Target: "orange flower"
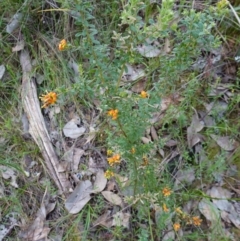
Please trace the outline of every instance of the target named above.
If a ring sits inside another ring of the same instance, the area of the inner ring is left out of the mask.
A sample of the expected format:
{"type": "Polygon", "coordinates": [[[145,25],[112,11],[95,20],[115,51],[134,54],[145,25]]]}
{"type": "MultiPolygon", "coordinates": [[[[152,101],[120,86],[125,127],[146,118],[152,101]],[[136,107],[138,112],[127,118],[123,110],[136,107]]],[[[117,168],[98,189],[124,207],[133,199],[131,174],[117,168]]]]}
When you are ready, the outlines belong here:
{"type": "Polygon", "coordinates": [[[117,163],[120,163],[120,160],[121,158],[119,154],[115,154],[115,155],[109,158],[107,158],[109,165],[112,166],[117,163]]]}
{"type": "Polygon", "coordinates": [[[163,210],[164,212],[168,212],[169,210],[166,205],[167,204],[163,204],[163,210]]]}
{"type": "Polygon", "coordinates": [[[108,179],[109,179],[114,176],[114,173],[112,171],[108,170],[104,173],[104,176],[108,179]]]}
{"type": "Polygon", "coordinates": [[[172,191],[170,191],[172,190],[167,187],[165,187],[162,191],[162,192],[165,197],[170,196],[172,191]]]}
{"type": "Polygon", "coordinates": [[[173,225],[173,229],[174,229],[176,233],[180,228],[181,227],[179,223],[174,223],[173,225]]]}
{"type": "Polygon", "coordinates": [[[120,112],[116,109],[112,109],[108,111],[108,115],[112,117],[112,120],[116,120],[118,117],[118,112],[120,112]]]}
{"type": "Polygon", "coordinates": [[[148,96],[147,92],[143,91],[141,91],[140,96],[143,98],[147,98],[148,96]]]}
{"type": "Polygon", "coordinates": [[[50,92],[45,95],[42,95],[40,98],[43,103],[43,106],[40,108],[45,108],[49,106],[50,105],[52,105],[56,103],[57,99],[57,94],[54,92],[50,92]]]}
{"type": "Polygon", "coordinates": [[[200,226],[202,222],[202,219],[199,218],[199,216],[195,216],[193,217],[192,218],[192,223],[196,226],[200,226]]]}
{"type": "Polygon", "coordinates": [[[64,39],[62,39],[59,44],[58,47],[59,50],[62,51],[65,49],[66,49],[67,45],[67,41],[64,39]]]}

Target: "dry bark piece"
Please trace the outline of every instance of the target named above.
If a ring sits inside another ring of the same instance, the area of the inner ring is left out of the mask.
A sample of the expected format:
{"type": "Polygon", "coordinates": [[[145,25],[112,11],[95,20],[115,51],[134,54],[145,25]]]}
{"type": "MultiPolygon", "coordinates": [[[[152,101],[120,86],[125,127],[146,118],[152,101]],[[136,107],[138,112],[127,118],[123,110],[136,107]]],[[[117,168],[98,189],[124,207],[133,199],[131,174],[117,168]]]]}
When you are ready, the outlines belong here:
{"type": "Polygon", "coordinates": [[[58,173],[59,163],[58,159],[51,142],[51,139],[46,128],[44,120],[41,112],[39,100],[37,93],[36,85],[33,78],[31,78],[32,67],[30,57],[28,51],[24,50],[20,52],[20,61],[22,68],[23,73],[22,82],[22,93],[21,93],[23,105],[26,114],[28,118],[29,124],[29,132],[38,146],[43,156],[49,172],[49,176],[53,179],[56,185],[60,191],[66,193],[71,186],[69,181],[64,173],[58,173]]]}

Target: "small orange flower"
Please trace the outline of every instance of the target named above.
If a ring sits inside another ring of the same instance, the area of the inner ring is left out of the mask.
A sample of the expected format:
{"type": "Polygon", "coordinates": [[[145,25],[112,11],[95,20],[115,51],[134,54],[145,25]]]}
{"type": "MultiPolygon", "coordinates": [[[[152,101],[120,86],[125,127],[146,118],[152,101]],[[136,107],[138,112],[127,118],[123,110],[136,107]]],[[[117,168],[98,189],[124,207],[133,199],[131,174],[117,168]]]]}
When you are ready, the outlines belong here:
{"type": "Polygon", "coordinates": [[[114,172],[113,172],[109,170],[107,170],[104,174],[104,176],[108,179],[109,179],[114,176],[114,172]]]}
{"type": "Polygon", "coordinates": [[[59,50],[62,51],[65,49],[66,49],[67,45],[67,41],[64,39],[62,39],[59,44],[58,47],[59,50]]]}
{"type": "Polygon", "coordinates": [[[119,154],[116,154],[112,156],[113,157],[107,158],[107,159],[110,166],[113,166],[115,164],[120,163],[121,159],[120,161],[121,158],[119,154]]]}
{"type": "Polygon", "coordinates": [[[40,108],[45,108],[49,106],[50,105],[52,105],[56,103],[57,99],[57,94],[54,92],[50,92],[45,95],[42,95],[40,98],[43,103],[43,106],[40,108]]]}
{"type": "Polygon", "coordinates": [[[165,197],[170,196],[172,191],[170,191],[172,190],[167,187],[165,187],[162,191],[162,192],[165,197]]]}
{"type": "Polygon", "coordinates": [[[174,231],[177,232],[180,228],[181,227],[179,223],[174,223],[173,226],[174,231]]]}
{"type": "Polygon", "coordinates": [[[199,218],[199,216],[195,216],[193,217],[192,218],[192,223],[196,226],[200,226],[202,222],[202,219],[199,218]]]}
{"type": "Polygon", "coordinates": [[[118,113],[120,112],[116,109],[112,109],[108,111],[108,115],[112,117],[112,120],[116,120],[118,117],[118,113]]]}
{"type": "Polygon", "coordinates": [[[163,204],[163,210],[164,212],[168,212],[169,210],[166,205],[167,204],[163,204]]]}
{"type": "Polygon", "coordinates": [[[143,98],[147,98],[148,96],[147,92],[145,91],[141,91],[140,96],[143,98]]]}

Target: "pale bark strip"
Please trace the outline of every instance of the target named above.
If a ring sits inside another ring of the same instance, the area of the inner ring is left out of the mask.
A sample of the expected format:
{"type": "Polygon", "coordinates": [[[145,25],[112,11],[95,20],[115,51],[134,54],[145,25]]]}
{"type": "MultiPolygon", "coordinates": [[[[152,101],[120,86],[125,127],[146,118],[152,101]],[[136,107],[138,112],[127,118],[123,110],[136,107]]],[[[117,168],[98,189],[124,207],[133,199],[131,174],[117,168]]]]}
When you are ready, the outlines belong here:
{"type": "Polygon", "coordinates": [[[39,100],[37,95],[37,91],[34,79],[31,76],[31,71],[32,69],[30,57],[28,51],[24,50],[20,52],[20,61],[22,68],[23,73],[22,82],[22,91],[21,95],[22,95],[23,106],[28,118],[29,124],[29,131],[34,140],[38,146],[44,158],[50,176],[54,181],[56,185],[60,191],[66,194],[71,186],[69,181],[67,178],[65,173],[59,172],[59,162],[56,154],[53,147],[41,112],[39,100]]]}

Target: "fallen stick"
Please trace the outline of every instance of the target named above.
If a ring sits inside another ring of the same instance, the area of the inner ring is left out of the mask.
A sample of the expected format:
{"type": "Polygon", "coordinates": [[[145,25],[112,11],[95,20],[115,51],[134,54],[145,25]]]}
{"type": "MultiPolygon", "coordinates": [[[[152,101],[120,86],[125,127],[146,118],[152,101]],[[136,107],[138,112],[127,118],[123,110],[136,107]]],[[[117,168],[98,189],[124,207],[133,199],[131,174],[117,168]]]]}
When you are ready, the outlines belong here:
{"type": "Polygon", "coordinates": [[[29,132],[38,146],[42,154],[46,164],[50,177],[52,178],[59,190],[65,194],[68,193],[71,186],[69,181],[67,178],[65,173],[59,172],[60,166],[58,158],[51,143],[49,135],[41,112],[39,100],[37,94],[37,90],[34,78],[33,79],[31,75],[32,67],[31,62],[29,54],[27,50],[22,50],[20,53],[20,61],[22,69],[23,74],[22,79],[22,90],[21,95],[24,109],[29,121],[29,132]]]}

